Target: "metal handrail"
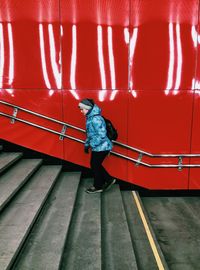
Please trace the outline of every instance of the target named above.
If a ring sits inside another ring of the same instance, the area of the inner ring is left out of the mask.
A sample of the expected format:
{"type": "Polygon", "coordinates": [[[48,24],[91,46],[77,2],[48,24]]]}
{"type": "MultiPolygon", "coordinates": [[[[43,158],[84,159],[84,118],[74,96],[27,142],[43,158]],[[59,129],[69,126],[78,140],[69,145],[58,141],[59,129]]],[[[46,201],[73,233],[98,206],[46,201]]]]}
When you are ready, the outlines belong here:
{"type": "Polygon", "coordinates": [[[18,121],[29,125],[34,127],[39,128],[43,130],[48,131],[54,134],[65,137],[71,139],[72,139],[78,142],[84,143],[84,141],[73,137],[65,134],[63,134],[60,132],[58,132],[54,130],[41,126],[37,124],[35,124],[31,122],[25,120],[17,117],[14,117],[8,114],[0,112],[0,115],[13,119],[13,118],[18,121]]]}
{"type": "Polygon", "coordinates": [[[200,157],[200,154],[152,154],[148,152],[146,152],[144,151],[130,146],[119,142],[114,141],[115,144],[126,148],[130,150],[132,150],[141,154],[151,157],[163,157],[165,158],[172,157],[176,158],[174,157],[200,157]]]}
{"type": "MultiPolygon", "coordinates": [[[[186,157],[190,158],[195,157],[200,157],[200,154],[152,154],[147,152],[130,146],[122,143],[120,142],[113,141],[115,145],[118,145],[130,150],[137,152],[141,155],[141,157],[136,160],[120,154],[115,152],[111,152],[114,154],[123,157],[125,157],[130,160],[136,162],[137,166],[139,164],[150,167],[164,167],[170,165],[170,167],[185,167],[185,166],[189,167],[193,167],[192,163],[187,165],[180,164],[174,165],[176,164],[166,164],[168,165],[162,164],[157,164],[151,165],[147,163],[141,161],[142,155],[146,155],[152,157],[160,157],[167,158],[171,157],[176,158],[181,158],[186,157]]],[[[83,132],[85,132],[85,130],[67,123],[44,115],[24,108],[4,101],[0,101],[0,103],[15,108],[13,109],[18,109],[23,111],[40,117],[51,121],[76,130],[83,132]]],[[[0,115],[2,115],[19,121],[42,129],[67,138],[72,139],[79,142],[84,143],[84,141],[78,139],[68,135],[63,134],[45,127],[43,127],[33,123],[27,121],[16,117],[16,116],[6,114],[1,112],[0,115]]],[[[198,163],[193,166],[197,167],[198,163]]]]}
{"type": "Polygon", "coordinates": [[[2,103],[3,104],[11,107],[16,108],[25,112],[32,114],[36,116],[38,116],[47,120],[49,120],[56,123],[63,125],[67,125],[66,126],[77,130],[83,132],[85,132],[85,130],[64,122],[58,120],[54,118],[49,117],[42,114],[37,113],[33,111],[26,109],[22,107],[18,106],[15,105],[4,101],[0,101],[0,103],[2,103]]]}
{"type": "MultiPolygon", "coordinates": [[[[121,146],[130,150],[132,150],[141,154],[146,155],[150,157],[162,157],[166,158],[171,157],[200,157],[200,154],[153,154],[133,147],[120,142],[114,141],[113,141],[115,145],[117,145],[121,146]]],[[[23,111],[40,117],[51,121],[59,124],[64,125],[68,127],[85,133],[85,130],[81,128],[75,126],[62,121],[57,120],[57,119],[46,116],[42,114],[37,113],[19,106],[3,101],[0,101],[0,103],[11,107],[16,108],[23,111]]]]}
{"type": "MultiPolygon", "coordinates": [[[[200,167],[200,164],[159,164],[149,164],[124,155],[113,151],[111,151],[111,154],[125,159],[136,163],[136,165],[142,165],[151,168],[179,168],[180,170],[183,168],[189,168],[200,167]]],[[[84,141],[68,135],[56,131],[42,126],[37,124],[32,123],[23,119],[16,117],[14,117],[8,114],[0,112],[0,115],[13,119],[13,118],[18,121],[29,125],[52,133],[78,142],[84,144],[84,141]]]]}

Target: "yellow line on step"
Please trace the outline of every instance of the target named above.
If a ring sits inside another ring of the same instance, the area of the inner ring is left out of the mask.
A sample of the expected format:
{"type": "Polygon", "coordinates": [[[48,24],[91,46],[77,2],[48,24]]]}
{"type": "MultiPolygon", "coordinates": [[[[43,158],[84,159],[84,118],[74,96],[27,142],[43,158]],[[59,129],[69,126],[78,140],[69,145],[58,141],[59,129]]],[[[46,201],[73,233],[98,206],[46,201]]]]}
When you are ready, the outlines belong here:
{"type": "Polygon", "coordinates": [[[142,221],[144,226],[144,228],[146,232],[151,247],[159,270],[165,270],[165,269],[162,262],[160,257],[154,240],[151,232],[146,219],[145,216],[145,215],[142,209],[141,204],[139,200],[136,192],[134,191],[132,191],[132,194],[133,196],[137,207],[142,221]]]}

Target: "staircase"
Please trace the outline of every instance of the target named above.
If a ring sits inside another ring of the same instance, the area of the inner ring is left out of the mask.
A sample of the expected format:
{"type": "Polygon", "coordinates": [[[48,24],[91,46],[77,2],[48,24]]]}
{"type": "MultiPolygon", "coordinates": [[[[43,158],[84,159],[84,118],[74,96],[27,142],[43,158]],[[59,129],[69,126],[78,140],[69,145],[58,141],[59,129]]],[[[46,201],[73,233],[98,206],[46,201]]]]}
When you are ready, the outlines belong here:
{"type": "Polygon", "coordinates": [[[63,170],[62,165],[48,165],[44,164],[42,159],[38,158],[24,158],[22,153],[3,152],[1,146],[0,162],[0,270],[14,269],[23,270],[55,270],[59,269],[76,270],[87,270],[138,269],[126,215],[124,208],[123,197],[118,185],[116,185],[107,192],[100,194],[86,194],[85,189],[92,184],[92,178],[82,178],[80,172],[67,172],[63,170]]]}

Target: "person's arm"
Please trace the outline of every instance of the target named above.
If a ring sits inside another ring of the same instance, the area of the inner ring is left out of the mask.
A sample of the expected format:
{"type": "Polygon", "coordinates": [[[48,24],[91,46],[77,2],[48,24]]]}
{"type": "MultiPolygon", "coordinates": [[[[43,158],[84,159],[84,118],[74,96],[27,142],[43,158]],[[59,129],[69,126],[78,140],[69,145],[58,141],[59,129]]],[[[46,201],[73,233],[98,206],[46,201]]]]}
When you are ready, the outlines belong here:
{"type": "Polygon", "coordinates": [[[86,138],[85,143],[85,147],[89,147],[90,146],[90,142],[89,138],[86,138]]]}
{"type": "Polygon", "coordinates": [[[92,148],[97,146],[101,144],[102,140],[106,137],[107,132],[105,122],[103,118],[99,116],[95,116],[92,121],[92,124],[94,128],[95,132],[94,136],[92,136],[90,140],[90,144],[92,148]]]}

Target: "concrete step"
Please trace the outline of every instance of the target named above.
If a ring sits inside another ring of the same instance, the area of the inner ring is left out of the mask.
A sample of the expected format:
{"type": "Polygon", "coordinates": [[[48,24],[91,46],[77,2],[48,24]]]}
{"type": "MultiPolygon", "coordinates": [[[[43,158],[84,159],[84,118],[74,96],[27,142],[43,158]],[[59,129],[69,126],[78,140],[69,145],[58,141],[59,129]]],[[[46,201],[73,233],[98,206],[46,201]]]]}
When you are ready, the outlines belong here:
{"type": "Polygon", "coordinates": [[[0,212],[3,208],[9,201],[25,183],[38,168],[41,165],[42,161],[41,159],[22,159],[14,166],[3,175],[0,179],[0,212]]]}
{"type": "Polygon", "coordinates": [[[101,206],[101,194],[87,194],[85,191],[86,187],[90,186],[94,180],[90,179],[82,179],[80,185],[78,192],[74,211],[67,239],[62,262],[60,269],[65,270],[101,270],[101,206]]]}
{"type": "Polygon", "coordinates": [[[54,166],[42,166],[34,176],[23,187],[13,199],[11,203],[1,212],[0,219],[0,270],[6,270],[10,269],[22,246],[34,223],[51,190],[61,170],[61,166],[54,166]]]}
{"type": "Polygon", "coordinates": [[[148,264],[148,269],[157,269],[158,267],[151,247],[141,219],[136,205],[132,195],[132,191],[123,191],[121,192],[125,208],[128,223],[133,245],[135,252],[138,264],[138,268],[142,270],[146,270],[146,268],[148,264]]]}
{"type": "Polygon", "coordinates": [[[6,153],[1,153],[0,156],[0,173],[1,173],[11,166],[12,165],[21,158],[23,154],[21,153],[16,153],[8,152],[10,153],[6,152],[8,153],[4,152],[6,153]]]}
{"type": "Polygon", "coordinates": [[[130,234],[125,213],[122,199],[120,190],[118,185],[114,185],[109,191],[102,194],[102,266],[103,270],[119,270],[124,269],[129,270],[138,270],[135,255],[133,248],[130,234]]]}
{"type": "Polygon", "coordinates": [[[78,187],[80,179],[80,173],[76,172],[69,173],[62,173],[59,177],[53,190],[45,205],[44,209],[31,232],[30,236],[26,242],[17,262],[12,269],[19,270],[35,269],[40,270],[48,269],[49,270],[58,270],[61,260],[66,238],[76,197],[78,187]]]}

